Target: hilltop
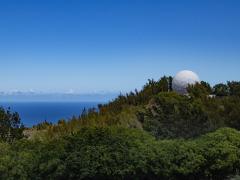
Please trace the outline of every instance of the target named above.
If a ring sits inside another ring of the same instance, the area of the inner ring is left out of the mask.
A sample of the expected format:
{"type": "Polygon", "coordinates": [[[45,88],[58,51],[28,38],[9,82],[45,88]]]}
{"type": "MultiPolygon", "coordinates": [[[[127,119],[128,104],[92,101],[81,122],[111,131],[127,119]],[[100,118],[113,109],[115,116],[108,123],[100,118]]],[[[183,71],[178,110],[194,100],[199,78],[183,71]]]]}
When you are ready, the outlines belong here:
{"type": "MultiPolygon", "coordinates": [[[[212,87],[206,82],[202,81],[194,85],[188,86],[188,95],[181,95],[172,91],[172,77],[163,76],[159,81],[150,80],[143,86],[142,90],[119,95],[115,100],[105,104],[99,104],[97,109],[85,109],[79,117],[73,117],[69,120],[61,120],[56,124],[45,122],[39,124],[28,130],[28,138],[21,136],[22,131],[14,132],[23,128],[19,126],[10,127],[13,130],[2,136],[0,163],[0,179],[7,179],[129,179],[227,179],[237,174],[240,169],[240,90],[240,82],[231,81],[224,84],[218,84],[212,87]]],[[[19,118],[16,113],[13,119],[19,118]]],[[[2,115],[6,112],[2,111],[2,115]]]]}

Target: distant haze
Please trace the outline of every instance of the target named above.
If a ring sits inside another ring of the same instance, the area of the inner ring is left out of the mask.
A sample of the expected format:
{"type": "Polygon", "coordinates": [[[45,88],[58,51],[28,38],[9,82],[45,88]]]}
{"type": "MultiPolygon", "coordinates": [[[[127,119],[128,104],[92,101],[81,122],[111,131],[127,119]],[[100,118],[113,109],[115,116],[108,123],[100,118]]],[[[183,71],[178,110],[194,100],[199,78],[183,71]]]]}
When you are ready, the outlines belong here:
{"type": "Polygon", "coordinates": [[[118,94],[116,93],[102,93],[82,94],[73,94],[53,93],[31,93],[5,94],[1,93],[3,94],[0,94],[0,103],[3,102],[102,102],[100,103],[108,102],[114,99],[118,94]]]}

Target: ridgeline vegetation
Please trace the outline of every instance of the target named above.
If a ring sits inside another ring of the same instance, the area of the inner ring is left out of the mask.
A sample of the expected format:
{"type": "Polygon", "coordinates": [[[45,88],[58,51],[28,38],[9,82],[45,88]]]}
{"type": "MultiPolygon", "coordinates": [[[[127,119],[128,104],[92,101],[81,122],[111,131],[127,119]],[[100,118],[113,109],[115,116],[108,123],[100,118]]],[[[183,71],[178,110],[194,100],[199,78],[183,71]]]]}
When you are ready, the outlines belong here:
{"type": "Polygon", "coordinates": [[[19,115],[8,110],[0,109],[0,179],[164,179],[203,180],[208,179],[219,180],[237,178],[240,170],[240,82],[232,81],[225,84],[218,84],[212,87],[205,81],[188,87],[189,95],[180,95],[172,91],[172,77],[163,76],[159,81],[150,80],[140,91],[136,90],[125,95],[120,94],[116,99],[106,104],[99,104],[98,109],[84,109],[79,117],[73,117],[69,120],[61,120],[56,124],[45,122],[37,125],[30,129],[26,129],[21,125],[19,115]]]}

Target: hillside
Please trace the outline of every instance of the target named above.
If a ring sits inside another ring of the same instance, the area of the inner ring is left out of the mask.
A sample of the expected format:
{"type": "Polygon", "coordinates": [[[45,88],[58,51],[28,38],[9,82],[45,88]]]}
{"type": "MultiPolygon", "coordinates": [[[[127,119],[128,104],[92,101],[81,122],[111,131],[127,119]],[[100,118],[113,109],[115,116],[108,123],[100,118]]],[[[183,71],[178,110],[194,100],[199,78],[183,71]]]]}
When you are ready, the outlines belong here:
{"type": "MultiPolygon", "coordinates": [[[[98,109],[92,109],[84,110],[80,117],[73,117],[69,120],[61,120],[56,124],[45,122],[25,131],[28,137],[16,136],[10,136],[6,139],[2,138],[0,154],[0,179],[190,179],[225,179],[230,178],[237,174],[240,170],[240,82],[229,82],[225,84],[218,84],[213,87],[204,82],[188,87],[188,95],[180,95],[172,91],[171,83],[172,77],[164,77],[157,81],[151,80],[139,91],[136,90],[125,95],[120,95],[114,100],[106,104],[99,104],[98,109]],[[16,137],[10,141],[9,141],[9,137],[16,137]]],[[[20,127],[14,126],[13,130],[20,127]]],[[[15,135],[14,131],[9,132],[15,135]]]]}

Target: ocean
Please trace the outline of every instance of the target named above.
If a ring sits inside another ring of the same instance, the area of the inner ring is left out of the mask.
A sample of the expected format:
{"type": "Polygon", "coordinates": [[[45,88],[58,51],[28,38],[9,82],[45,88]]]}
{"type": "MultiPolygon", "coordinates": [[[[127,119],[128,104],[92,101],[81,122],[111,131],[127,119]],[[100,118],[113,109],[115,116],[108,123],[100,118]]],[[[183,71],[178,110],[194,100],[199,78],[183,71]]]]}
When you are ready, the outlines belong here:
{"type": "Polygon", "coordinates": [[[49,122],[56,123],[61,119],[66,119],[66,120],[70,119],[73,115],[78,116],[79,116],[84,108],[88,109],[89,108],[93,108],[93,107],[97,108],[97,105],[101,103],[97,102],[7,102],[9,103],[4,102],[0,102],[0,106],[1,106],[5,108],[11,107],[11,111],[18,112],[20,116],[21,120],[21,121],[26,127],[30,127],[46,120],[49,122]]]}

